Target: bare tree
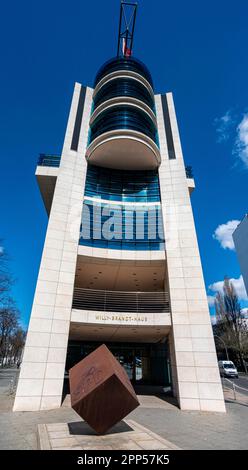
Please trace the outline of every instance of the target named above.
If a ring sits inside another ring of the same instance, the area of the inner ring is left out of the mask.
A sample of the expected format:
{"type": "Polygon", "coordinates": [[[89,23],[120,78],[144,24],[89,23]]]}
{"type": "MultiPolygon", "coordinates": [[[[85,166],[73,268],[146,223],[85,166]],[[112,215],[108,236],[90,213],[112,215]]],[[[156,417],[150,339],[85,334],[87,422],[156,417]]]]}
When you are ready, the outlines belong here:
{"type": "Polygon", "coordinates": [[[10,298],[6,298],[0,309],[0,359],[3,366],[9,356],[11,348],[11,337],[15,331],[18,327],[19,313],[15,306],[14,301],[10,298]]]}
{"type": "Polygon", "coordinates": [[[21,353],[20,349],[23,345],[25,334],[19,323],[19,312],[11,295],[11,287],[13,283],[13,278],[8,268],[8,257],[2,246],[2,242],[0,239],[0,364],[3,366],[9,363],[15,362],[21,353]]]}
{"type": "Polygon", "coordinates": [[[20,364],[22,355],[23,348],[25,343],[25,338],[26,334],[24,330],[20,327],[18,327],[14,332],[11,338],[11,355],[15,364],[20,364]]]}
{"type": "Polygon", "coordinates": [[[246,371],[245,357],[248,353],[248,330],[247,323],[242,313],[240,303],[237,294],[233,285],[228,277],[224,278],[223,292],[217,292],[215,300],[216,320],[216,324],[214,328],[215,332],[220,336],[228,348],[229,348],[235,353],[239,360],[241,367],[246,371]]]}
{"type": "Polygon", "coordinates": [[[2,241],[0,238],[0,304],[3,299],[4,299],[5,295],[9,292],[13,281],[12,277],[8,270],[8,257],[2,245],[2,241]]]}

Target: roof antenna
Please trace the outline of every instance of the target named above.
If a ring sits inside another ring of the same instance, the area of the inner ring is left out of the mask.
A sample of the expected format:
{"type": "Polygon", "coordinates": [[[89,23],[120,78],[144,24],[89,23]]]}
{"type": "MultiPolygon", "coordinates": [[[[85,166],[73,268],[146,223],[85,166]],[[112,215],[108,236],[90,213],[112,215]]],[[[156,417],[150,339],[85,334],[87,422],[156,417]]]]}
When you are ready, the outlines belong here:
{"type": "Polygon", "coordinates": [[[137,3],[132,3],[121,1],[120,10],[119,28],[118,37],[117,57],[129,57],[132,55],[133,39],[137,7],[137,3]]]}

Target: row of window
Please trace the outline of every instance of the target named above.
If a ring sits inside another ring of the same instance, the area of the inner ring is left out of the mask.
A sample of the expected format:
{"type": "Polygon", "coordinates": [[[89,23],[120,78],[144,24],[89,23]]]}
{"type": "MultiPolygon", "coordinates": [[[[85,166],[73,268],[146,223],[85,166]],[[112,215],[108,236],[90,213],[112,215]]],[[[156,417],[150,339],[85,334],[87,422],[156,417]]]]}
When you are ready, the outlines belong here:
{"type": "Polygon", "coordinates": [[[109,74],[114,72],[123,70],[132,71],[139,74],[145,78],[150,84],[153,87],[152,77],[149,71],[145,65],[139,60],[133,57],[115,57],[105,62],[99,70],[96,76],[94,84],[94,89],[98,82],[105,76],[109,74]]]}
{"type": "Polygon", "coordinates": [[[124,241],[114,240],[110,241],[100,240],[92,240],[94,239],[87,240],[80,237],[79,244],[83,246],[87,246],[96,248],[113,249],[118,250],[141,251],[155,251],[164,250],[165,246],[163,242],[153,241],[148,242],[148,241],[144,242],[124,241]]]}
{"type": "Polygon", "coordinates": [[[141,250],[150,249],[163,249],[164,236],[161,212],[161,206],[145,207],[134,207],[126,206],[120,207],[107,204],[96,204],[89,200],[84,199],[79,243],[89,246],[108,247],[118,249],[137,249],[141,250]]]}
{"type": "Polygon", "coordinates": [[[94,110],[102,103],[110,99],[121,96],[126,96],[135,98],[145,103],[154,111],[154,100],[150,93],[144,85],[140,82],[132,78],[117,78],[110,81],[103,85],[97,93],[94,98],[94,110]]]}
{"type": "Polygon", "coordinates": [[[85,196],[93,197],[97,197],[108,200],[135,202],[149,202],[160,201],[160,192],[158,175],[157,171],[124,171],[108,169],[90,165],[88,165],[85,187],[85,196]]]}
{"type": "Polygon", "coordinates": [[[158,144],[157,130],[155,125],[151,118],[147,114],[141,110],[132,106],[125,105],[119,106],[121,105],[110,108],[104,111],[96,118],[91,126],[91,129],[89,139],[91,143],[97,136],[98,136],[106,132],[119,129],[129,129],[137,131],[143,133],[149,137],[158,144]]]}

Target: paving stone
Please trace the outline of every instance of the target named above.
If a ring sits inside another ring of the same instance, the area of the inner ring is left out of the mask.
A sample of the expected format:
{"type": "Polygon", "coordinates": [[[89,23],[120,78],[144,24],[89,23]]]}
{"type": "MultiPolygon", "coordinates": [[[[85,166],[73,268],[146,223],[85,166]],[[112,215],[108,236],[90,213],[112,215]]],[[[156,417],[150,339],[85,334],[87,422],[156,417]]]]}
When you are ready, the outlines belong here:
{"type": "Polygon", "coordinates": [[[113,450],[113,447],[109,446],[87,446],[83,447],[83,450],[113,450]]]}
{"type": "Polygon", "coordinates": [[[70,447],[65,447],[59,448],[61,447],[52,449],[56,451],[57,449],[58,451],[65,450],[83,450],[83,448],[79,446],[74,446],[70,447]]]}
{"type": "MultiPolygon", "coordinates": [[[[182,411],[171,405],[167,407],[158,405],[158,398],[153,400],[156,406],[152,407],[153,397],[149,397],[149,406],[147,408],[148,400],[128,416],[130,419],[144,426],[166,440],[170,441],[183,449],[248,449],[248,435],[247,431],[248,415],[248,406],[234,402],[226,403],[227,414],[188,412],[182,411]]],[[[0,449],[30,449],[37,448],[37,443],[33,437],[37,432],[37,423],[48,423],[49,429],[53,432],[61,432],[67,428],[67,423],[73,423],[78,421],[78,415],[70,408],[62,408],[55,410],[36,412],[12,412],[13,399],[7,398],[7,409],[2,410],[1,406],[2,398],[0,385],[0,449]]],[[[101,436],[101,442],[100,447],[107,446],[115,448],[118,437],[112,432],[108,435],[101,436]]],[[[126,431],[127,440],[133,440],[132,431],[126,431]]],[[[73,447],[81,451],[83,447],[77,441],[73,447]]],[[[92,438],[91,444],[97,446],[96,442],[92,438]]],[[[140,445],[139,437],[135,444],[140,445]]],[[[139,429],[136,434],[144,432],[139,429]]]]}
{"type": "Polygon", "coordinates": [[[51,447],[53,448],[57,447],[61,447],[77,445],[77,442],[75,438],[71,437],[64,437],[66,438],[50,439],[51,447]]]}
{"type": "Polygon", "coordinates": [[[129,440],[129,441],[117,444],[116,442],[116,446],[113,448],[116,450],[140,450],[142,449],[141,445],[139,445],[132,440],[129,440]]]}
{"type": "Polygon", "coordinates": [[[157,450],[164,449],[168,449],[168,447],[164,446],[160,441],[156,440],[148,439],[150,440],[147,440],[139,441],[139,445],[140,445],[142,449],[153,450],[159,449],[157,450]]]}
{"type": "Polygon", "coordinates": [[[49,436],[51,439],[55,439],[68,437],[68,431],[64,430],[66,431],[56,431],[52,432],[48,431],[49,436]]]}

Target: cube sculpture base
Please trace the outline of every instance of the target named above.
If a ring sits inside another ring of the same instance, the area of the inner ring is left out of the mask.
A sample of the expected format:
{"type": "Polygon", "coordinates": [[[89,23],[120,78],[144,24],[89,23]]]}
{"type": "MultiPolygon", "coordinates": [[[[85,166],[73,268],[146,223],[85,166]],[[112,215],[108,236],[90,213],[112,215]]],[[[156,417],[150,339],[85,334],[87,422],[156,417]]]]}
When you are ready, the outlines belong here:
{"type": "Polygon", "coordinates": [[[105,345],[103,344],[69,370],[69,376],[71,400],[72,408],[99,434],[103,434],[109,429],[121,420],[139,405],[137,397],[125,370],[119,363],[105,345]]]}

